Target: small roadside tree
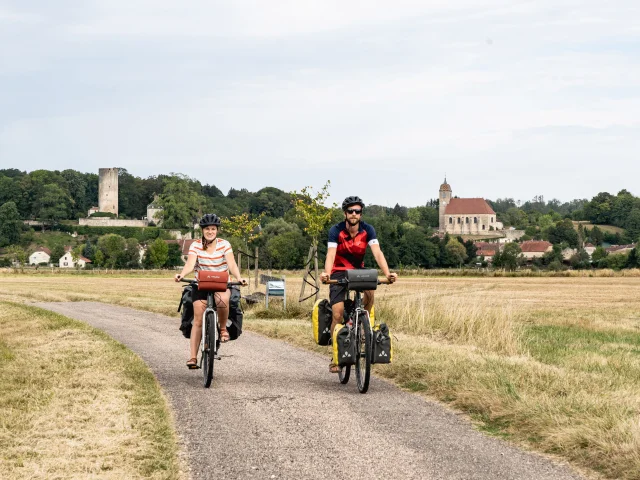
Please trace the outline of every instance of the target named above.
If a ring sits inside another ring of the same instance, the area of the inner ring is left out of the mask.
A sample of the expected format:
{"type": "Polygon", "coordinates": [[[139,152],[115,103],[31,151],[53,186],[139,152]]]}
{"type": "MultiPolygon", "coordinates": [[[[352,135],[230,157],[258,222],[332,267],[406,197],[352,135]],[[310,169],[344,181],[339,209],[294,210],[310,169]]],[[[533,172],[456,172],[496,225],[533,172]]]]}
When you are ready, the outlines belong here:
{"type": "MultiPolygon", "coordinates": [[[[303,279],[299,300],[303,302],[306,283],[314,285],[316,290],[315,295],[317,302],[319,295],[318,254],[318,242],[319,236],[330,221],[332,217],[332,210],[324,205],[328,199],[329,193],[330,182],[329,179],[319,191],[314,193],[312,186],[306,186],[299,192],[293,192],[294,206],[296,214],[305,224],[304,230],[311,239],[311,245],[305,266],[306,270],[303,279]],[[313,269],[315,274],[312,278],[315,282],[311,284],[307,279],[311,272],[311,263],[312,259],[314,263],[313,269]]],[[[331,207],[336,208],[338,204],[334,203],[331,207]]]]}
{"type": "Polygon", "coordinates": [[[156,268],[160,268],[164,266],[168,258],[168,253],[169,249],[167,244],[163,239],[158,238],[149,245],[147,253],[150,265],[156,268]]]}

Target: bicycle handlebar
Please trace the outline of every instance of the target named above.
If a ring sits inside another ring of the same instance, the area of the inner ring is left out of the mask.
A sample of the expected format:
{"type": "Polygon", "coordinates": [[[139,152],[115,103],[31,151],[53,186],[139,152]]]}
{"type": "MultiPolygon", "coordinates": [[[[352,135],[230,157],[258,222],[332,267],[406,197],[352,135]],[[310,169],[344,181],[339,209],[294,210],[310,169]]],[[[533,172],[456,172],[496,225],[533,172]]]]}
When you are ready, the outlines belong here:
{"type": "MultiPolygon", "coordinates": [[[[235,282],[228,282],[227,285],[230,286],[248,286],[248,281],[247,283],[235,282]]],[[[199,281],[195,279],[188,279],[182,278],[181,280],[180,278],[180,282],[189,283],[195,282],[196,283],[199,281]]]]}
{"type": "MultiPolygon", "coordinates": [[[[348,280],[346,279],[334,280],[336,279],[330,279],[326,281],[321,282],[324,284],[343,284],[348,285],[348,280]]],[[[384,279],[378,279],[377,282],[378,285],[385,284],[389,284],[393,283],[386,278],[382,278],[384,279]]]]}

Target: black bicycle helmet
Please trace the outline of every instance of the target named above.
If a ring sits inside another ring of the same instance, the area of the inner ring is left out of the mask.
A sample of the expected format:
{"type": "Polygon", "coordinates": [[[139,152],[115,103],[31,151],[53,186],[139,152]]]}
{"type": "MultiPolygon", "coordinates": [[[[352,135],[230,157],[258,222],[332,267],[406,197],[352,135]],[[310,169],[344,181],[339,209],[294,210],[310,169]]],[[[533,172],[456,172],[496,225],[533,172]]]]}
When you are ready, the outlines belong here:
{"type": "Polygon", "coordinates": [[[206,214],[200,219],[199,224],[201,228],[203,228],[207,226],[220,226],[221,221],[219,217],[217,215],[213,214],[206,214]]]}
{"type": "Polygon", "coordinates": [[[342,210],[345,211],[349,205],[359,205],[364,209],[365,205],[361,198],[357,196],[350,196],[346,198],[345,199],[342,204],[342,210]]]}

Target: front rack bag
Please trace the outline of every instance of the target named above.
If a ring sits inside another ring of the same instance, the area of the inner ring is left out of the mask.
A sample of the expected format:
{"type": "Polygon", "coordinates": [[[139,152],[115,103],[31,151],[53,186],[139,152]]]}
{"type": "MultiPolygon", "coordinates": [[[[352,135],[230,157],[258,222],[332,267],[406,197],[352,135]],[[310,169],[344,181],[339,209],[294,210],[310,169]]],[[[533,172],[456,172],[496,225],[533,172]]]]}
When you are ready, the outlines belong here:
{"type": "Polygon", "coordinates": [[[346,270],[349,290],[355,291],[376,290],[377,288],[377,283],[378,273],[376,269],[356,269],[354,270],[346,270]]]}
{"type": "Polygon", "coordinates": [[[227,271],[214,271],[200,270],[198,273],[198,290],[204,291],[223,292],[229,289],[227,285],[229,276],[227,271]]]}

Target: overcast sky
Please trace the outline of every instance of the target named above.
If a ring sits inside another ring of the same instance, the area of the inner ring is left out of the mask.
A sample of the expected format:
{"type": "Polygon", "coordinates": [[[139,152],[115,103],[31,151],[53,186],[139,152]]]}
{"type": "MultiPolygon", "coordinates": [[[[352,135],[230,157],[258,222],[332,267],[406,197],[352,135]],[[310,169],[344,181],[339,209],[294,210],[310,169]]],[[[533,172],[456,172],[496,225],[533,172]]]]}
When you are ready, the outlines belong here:
{"type": "Polygon", "coordinates": [[[357,193],[368,203],[415,206],[435,197],[445,174],[456,196],[530,200],[535,194],[564,201],[627,189],[640,196],[640,3],[636,0],[512,0],[276,1],[58,0],[54,1],[0,0],[0,168],[77,170],[97,173],[98,167],[122,167],[140,177],[179,171],[227,192],[230,187],[256,190],[269,185],[289,191],[331,180],[334,200],[357,193]]]}

